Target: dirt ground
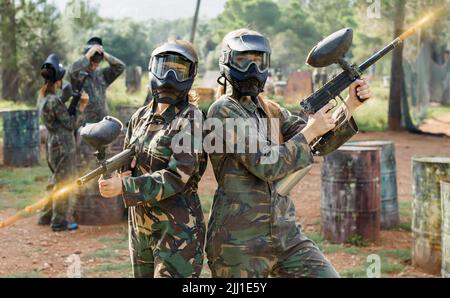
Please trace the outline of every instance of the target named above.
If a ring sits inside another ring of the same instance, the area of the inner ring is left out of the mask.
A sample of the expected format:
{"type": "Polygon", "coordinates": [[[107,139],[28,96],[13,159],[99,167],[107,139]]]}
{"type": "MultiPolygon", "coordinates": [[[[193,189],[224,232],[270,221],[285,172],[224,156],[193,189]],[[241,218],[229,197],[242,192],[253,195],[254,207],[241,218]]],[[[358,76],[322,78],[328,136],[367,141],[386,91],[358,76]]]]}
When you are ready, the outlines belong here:
{"type": "MultiPolygon", "coordinates": [[[[11,227],[0,230],[0,276],[17,277],[65,277],[70,264],[67,259],[74,254],[81,258],[82,275],[86,277],[130,277],[130,268],[127,247],[127,229],[125,224],[95,227],[83,226],[77,231],[66,233],[52,233],[49,228],[36,225],[37,217],[32,216],[11,227]]],[[[400,202],[406,202],[411,201],[411,158],[416,155],[442,155],[450,156],[450,138],[438,138],[420,135],[415,135],[404,132],[382,132],[378,133],[360,133],[355,140],[393,140],[396,145],[398,192],[400,202]]],[[[311,172],[292,192],[292,197],[296,204],[298,220],[301,224],[305,232],[320,234],[320,162],[318,158],[311,172]]],[[[383,250],[404,250],[409,251],[411,247],[411,232],[402,230],[382,231],[380,243],[366,246],[360,249],[366,254],[383,250]]],[[[343,251],[324,252],[339,272],[364,265],[364,261],[357,255],[343,251]]],[[[200,184],[200,194],[206,194],[210,196],[214,191],[216,185],[210,166],[200,184]]],[[[394,277],[405,277],[428,276],[419,269],[411,266],[411,260],[406,260],[404,269],[394,274],[388,275],[394,277]]],[[[435,132],[447,132],[450,136],[450,119],[432,120],[423,126],[435,132]]],[[[0,212],[0,220],[15,213],[15,210],[3,208],[0,212]]],[[[209,276],[206,268],[204,276],[209,276]]]]}

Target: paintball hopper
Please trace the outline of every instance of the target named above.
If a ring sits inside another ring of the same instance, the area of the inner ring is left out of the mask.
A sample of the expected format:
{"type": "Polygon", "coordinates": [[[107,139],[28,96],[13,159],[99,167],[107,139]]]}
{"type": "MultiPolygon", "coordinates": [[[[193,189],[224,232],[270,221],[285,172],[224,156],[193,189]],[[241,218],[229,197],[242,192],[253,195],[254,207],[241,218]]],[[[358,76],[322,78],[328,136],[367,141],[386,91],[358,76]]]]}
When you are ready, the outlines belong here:
{"type": "Polygon", "coordinates": [[[353,36],[353,32],[351,28],[344,28],[330,35],[321,41],[312,49],[307,58],[306,63],[311,66],[317,68],[324,67],[328,66],[332,64],[338,63],[342,60],[352,44],[353,36]]]}
{"type": "Polygon", "coordinates": [[[106,146],[110,144],[118,137],[121,132],[123,128],[123,124],[117,119],[111,116],[107,116],[101,121],[97,123],[92,124],[88,124],[81,129],[80,134],[84,141],[94,148],[98,149],[106,146]]]}

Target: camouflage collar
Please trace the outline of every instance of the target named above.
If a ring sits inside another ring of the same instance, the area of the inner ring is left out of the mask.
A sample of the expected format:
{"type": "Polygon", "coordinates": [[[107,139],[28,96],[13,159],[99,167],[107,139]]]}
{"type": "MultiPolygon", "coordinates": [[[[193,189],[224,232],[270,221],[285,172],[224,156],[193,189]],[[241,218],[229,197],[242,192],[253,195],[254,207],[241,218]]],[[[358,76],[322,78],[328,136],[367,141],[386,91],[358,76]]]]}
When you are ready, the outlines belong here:
{"type": "Polygon", "coordinates": [[[254,113],[258,106],[255,103],[251,98],[246,96],[246,97],[241,98],[239,101],[242,106],[251,113],[254,113]]]}
{"type": "Polygon", "coordinates": [[[243,97],[245,98],[241,98],[239,102],[245,109],[251,113],[254,113],[258,108],[265,116],[266,114],[264,110],[257,99],[256,103],[249,97],[243,97]]]}
{"type": "MultiPolygon", "coordinates": [[[[163,119],[164,124],[165,123],[170,123],[175,117],[179,111],[179,110],[176,106],[172,105],[171,105],[160,115],[155,115],[156,120],[157,119],[163,119]]],[[[153,102],[152,102],[147,106],[145,114],[140,118],[144,120],[145,120],[152,117],[154,115],[152,107],[153,106],[153,102]]]]}

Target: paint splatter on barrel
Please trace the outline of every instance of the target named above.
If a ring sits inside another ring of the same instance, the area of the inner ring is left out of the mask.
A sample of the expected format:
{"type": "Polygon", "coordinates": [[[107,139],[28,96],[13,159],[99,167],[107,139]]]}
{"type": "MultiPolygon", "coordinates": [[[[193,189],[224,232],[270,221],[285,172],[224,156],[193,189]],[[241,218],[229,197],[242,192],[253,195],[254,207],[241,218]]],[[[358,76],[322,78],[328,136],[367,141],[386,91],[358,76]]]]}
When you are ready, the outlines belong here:
{"type": "Polygon", "coordinates": [[[441,250],[441,222],[441,205],[440,180],[450,175],[450,157],[414,157],[412,163],[412,169],[413,183],[412,187],[413,199],[413,217],[412,221],[413,241],[413,247],[412,251],[413,259],[413,265],[421,268],[428,273],[433,274],[440,274],[442,265],[441,250]]]}
{"type": "Polygon", "coordinates": [[[39,120],[39,115],[37,110],[25,110],[21,111],[11,111],[2,113],[4,135],[3,156],[4,165],[18,167],[25,167],[38,165],[40,158],[40,143],[39,120]]]}
{"type": "Polygon", "coordinates": [[[442,277],[446,278],[450,278],[450,177],[449,177],[441,181],[441,206],[442,206],[441,210],[442,214],[441,213],[442,225],[442,277]]]}
{"type": "Polygon", "coordinates": [[[380,218],[381,214],[380,201],[380,149],[374,147],[344,146],[324,158],[322,169],[321,206],[322,230],[326,239],[332,242],[339,243],[347,242],[358,236],[368,241],[377,242],[380,236],[380,218]]]}
{"type": "Polygon", "coordinates": [[[391,141],[386,141],[374,140],[372,141],[354,141],[346,143],[351,146],[376,147],[381,149],[381,175],[380,179],[381,183],[381,229],[393,229],[398,227],[400,222],[399,217],[397,182],[396,162],[395,151],[395,144],[391,141]]]}

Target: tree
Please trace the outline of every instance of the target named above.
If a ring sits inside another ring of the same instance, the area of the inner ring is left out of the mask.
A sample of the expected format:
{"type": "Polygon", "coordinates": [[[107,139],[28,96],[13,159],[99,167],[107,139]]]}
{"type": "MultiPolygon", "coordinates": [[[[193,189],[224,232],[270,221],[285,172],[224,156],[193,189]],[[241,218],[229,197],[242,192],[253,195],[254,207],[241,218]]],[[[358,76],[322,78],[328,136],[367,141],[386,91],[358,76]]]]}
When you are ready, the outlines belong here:
{"type": "Polygon", "coordinates": [[[2,41],[1,46],[1,67],[2,89],[2,98],[15,101],[18,100],[19,86],[19,74],[17,60],[17,48],[16,25],[16,10],[14,0],[2,0],[0,6],[0,16],[1,20],[0,27],[0,37],[2,41]]]}
{"type": "Polygon", "coordinates": [[[270,36],[276,31],[275,27],[281,16],[281,13],[278,5],[274,2],[270,0],[250,0],[246,1],[236,0],[228,0],[225,5],[225,8],[221,15],[219,15],[218,20],[221,24],[221,27],[217,29],[216,36],[218,39],[222,39],[225,34],[233,30],[244,27],[248,27],[249,28],[270,36]]]}
{"type": "Polygon", "coordinates": [[[201,4],[201,0],[197,0],[197,2],[194,16],[190,40],[191,43],[194,43],[196,30],[197,28],[198,19],[200,6],[201,4]]]}
{"type": "MultiPolygon", "coordinates": [[[[396,131],[401,130],[401,108],[402,88],[404,80],[403,63],[403,45],[399,45],[393,52],[391,68],[391,80],[389,100],[388,123],[389,129],[396,131]]],[[[395,10],[396,14],[394,18],[394,39],[404,31],[405,9],[405,0],[397,0],[395,3],[395,10]]]]}
{"type": "Polygon", "coordinates": [[[36,1],[31,1],[21,0],[17,8],[17,37],[18,41],[17,45],[19,56],[18,60],[20,80],[20,100],[25,102],[34,103],[37,97],[37,92],[42,84],[39,74],[42,64],[50,53],[56,53],[60,57],[61,61],[65,61],[66,48],[59,35],[60,32],[58,22],[60,14],[57,8],[53,5],[44,0],[36,1]]]}

